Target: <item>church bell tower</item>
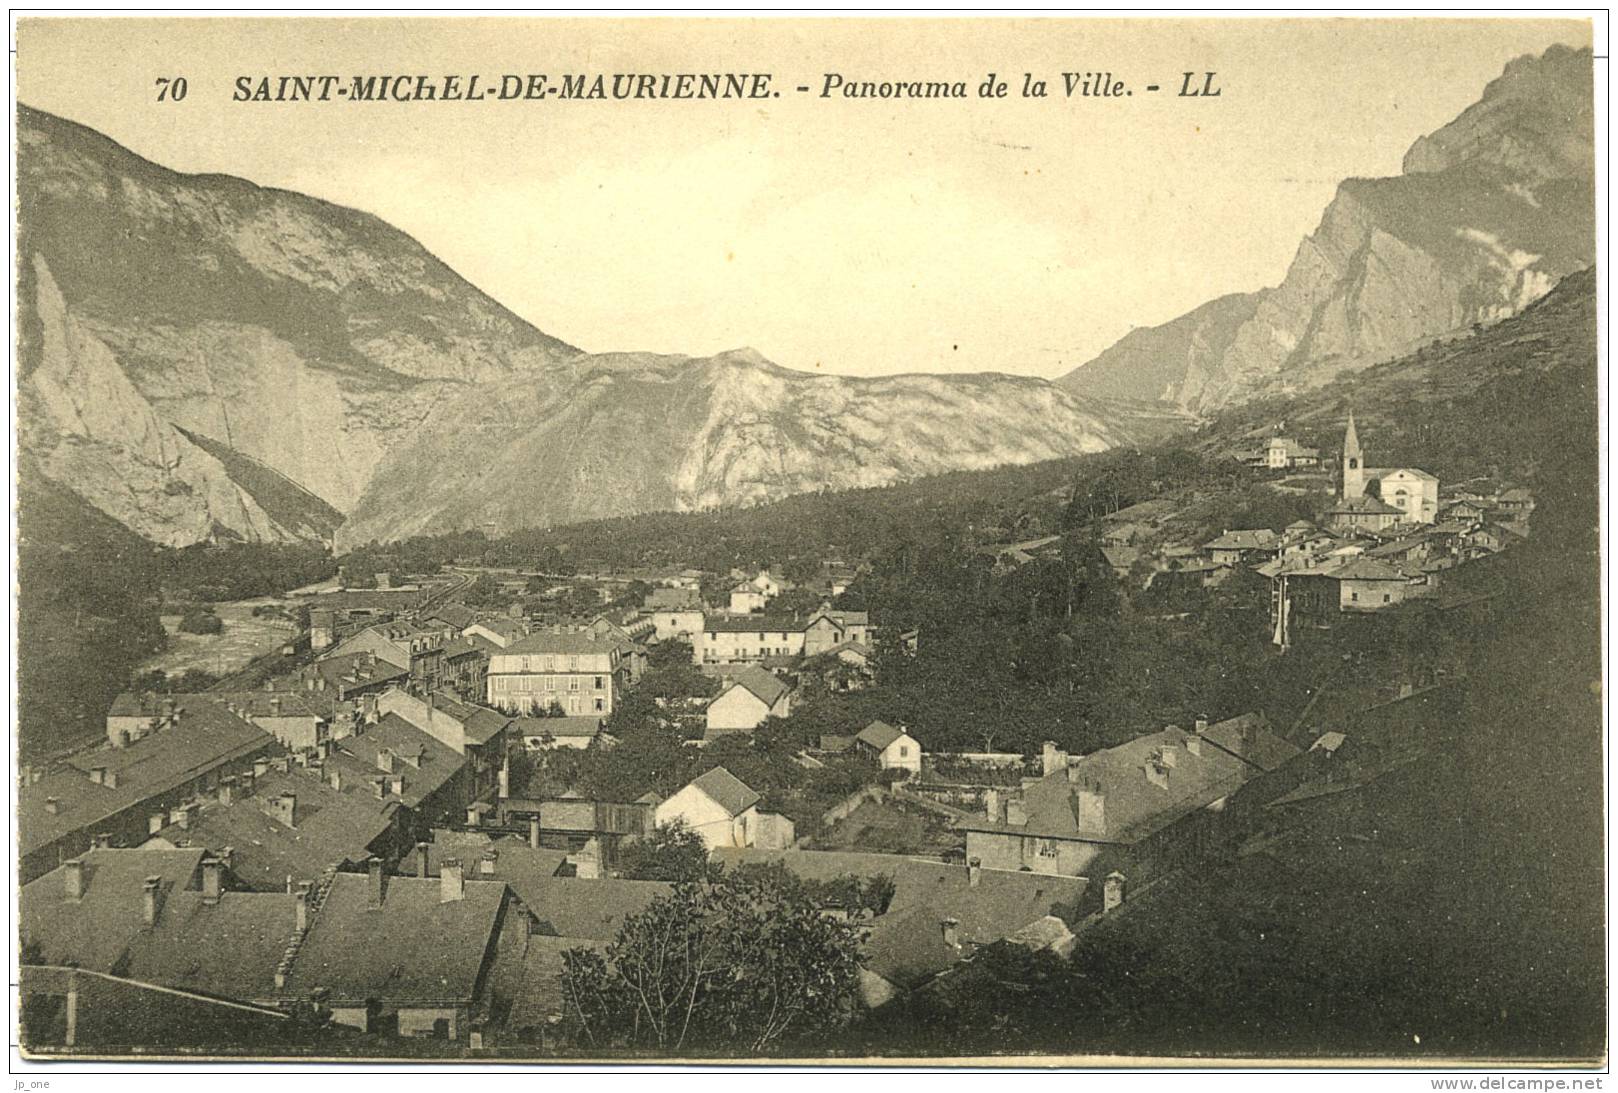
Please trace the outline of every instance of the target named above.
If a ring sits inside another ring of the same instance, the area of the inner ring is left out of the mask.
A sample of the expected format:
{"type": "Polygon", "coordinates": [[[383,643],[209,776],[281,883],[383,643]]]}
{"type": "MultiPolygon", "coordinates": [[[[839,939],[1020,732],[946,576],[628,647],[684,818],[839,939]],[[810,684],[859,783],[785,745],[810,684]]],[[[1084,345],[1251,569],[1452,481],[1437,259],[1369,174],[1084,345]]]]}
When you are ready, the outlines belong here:
{"type": "Polygon", "coordinates": [[[1358,440],[1352,411],[1350,411],[1343,444],[1342,463],[1342,500],[1358,499],[1364,495],[1364,475],[1363,454],[1358,440]]]}

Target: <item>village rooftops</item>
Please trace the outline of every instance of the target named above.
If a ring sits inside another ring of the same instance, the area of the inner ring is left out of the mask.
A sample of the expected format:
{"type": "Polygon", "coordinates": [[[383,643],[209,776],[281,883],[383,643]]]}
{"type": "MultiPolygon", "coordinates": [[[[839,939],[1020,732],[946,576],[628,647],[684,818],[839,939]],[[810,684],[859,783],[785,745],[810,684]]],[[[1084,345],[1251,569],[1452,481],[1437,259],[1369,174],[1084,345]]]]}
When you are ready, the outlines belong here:
{"type": "Polygon", "coordinates": [[[380,686],[405,680],[409,675],[408,669],[380,659],[369,653],[357,652],[318,659],[304,669],[306,676],[319,679],[335,696],[350,688],[380,686]]]}
{"type": "Polygon", "coordinates": [[[74,753],[65,760],[66,769],[55,771],[19,790],[18,821],[21,851],[24,855],[77,831],[95,831],[95,825],[142,802],[193,781],[210,770],[276,746],[273,737],[224,709],[220,703],[197,696],[177,705],[177,721],[123,747],[104,745],[74,753]],[[100,783],[93,780],[98,769],[102,772],[100,783]]]}
{"type": "Polygon", "coordinates": [[[522,839],[507,835],[498,836],[478,831],[457,831],[439,828],[434,830],[432,842],[420,844],[407,855],[400,871],[421,878],[421,853],[426,850],[426,876],[440,876],[442,862],[449,858],[460,862],[466,879],[505,881],[526,904],[525,892],[533,893],[532,882],[555,876],[567,864],[568,852],[544,847],[534,848],[522,839]]]}
{"type": "Polygon", "coordinates": [[[866,880],[884,875],[893,878],[894,893],[886,913],[875,920],[872,940],[913,912],[924,911],[930,915],[932,932],[937,934],[943,918],[955,918],[961,943],[988,945],[1050,914],[1072,920],[1088,887],[1087,878],[995,870],[979,870],[976,884],[968,866],[946,864],[935,860],[883,854],[823,851],[716,848],[710,858],[732,870],[744,865],[766,865],[778,862],[804,880],[825,882],[852,875],[866,880]]]}
{"type": "Polygon", "coordinates": [[[517,640],[495,655],[509,656],[530,655],[604,655],[616,650],[633,647],[620,637],[599,634],[586,630],[570,630],[566,631],[539,631],[517,640]]]}
{"type": "Polygon", "coordinates": [[[251,795],[235,790],[228,804],[217,800],[198,802],[186,810],[185,825],[170,821],[156,836],[177,847],[203,847],[219,853],[230,847],[229,871],[244,884],[261,891],[285,887],[287,880],[314,880],[328,867],[364,860],[372,851],[372,845],[390,832],[398,802],[377,800],[367,782],[351,776],[340,790],[330,786],[325,769],[294,766],[284,773],[273,767],[253,780],[251,795]]]}
{"type": "Polygon", "coordinates": [[[691,781],[690,785],[700,790],[731,816],[737,816],[756,804],[762,799],[760,795],[723,767],[715,767],[691,781]]]}
{"type": "Polygon", "coordinates": [[[426,701],[426,705],[432,716],[447,716],[461,725],[467,742],[476,745],[486,744],[507,728],[513,720],[511,716],[489,708],[462,701],[441,693],[434,692],[426,701]]]}
{"type": "Polygon", "coordinates": [[[905,734],[904,730],[895,727],[881,721],[873,721],[856,735],[856,740],[878,751],[882,751],[905,734]]]}
{"type": "Polygon", "coordinates": [[[466,628],[476,621],[476,611],[462,604],[454,603],[446,603],[433,608],[428,619],[441,621],[458,631],[466,628]]]}
{"type": "Polygon", "coordinates": [[[338,767],[345,781],[353,776],[369,787],[381,779],[402,779],[402,791],[394,794],[391,783],[385,784],[383,797],[395,797],[408,807],[415,808],[456,776],[466,762],[463,756],[398,715],[390,713],[355,736],[347,737],[333,745],[326,761],[326,767],[338,767]]]}
{"type": "Polygon", "coordinates": [[[1403,510],[1388,504],[1369,494],[1357,497],[1339,500],[1326,510],[1327,515],[1387,515],[1404,516],[1403,510]]]}
{"type": "Polygon", "coordinates": [[[385,999],[394,1004],[465,1004],[477,996],[484,968],[502,918],[507,890],[504,882],[473,880],[467,871],[455,898],[444,898],[449,882],[439,879],[345,873],[335,874],[318,911],[310,913],[310,925],[279,995],[289,999],[304,999],[317,989],[329,990],[332,1004],[362,1005],[371,999],[385,999]],[[374,886],[381,889],[379,906],[374,886]]]}
{"type": "Polygon", "coordinates": [[[1261,549],[1275,543],[1278,538],[1277,534],[1269,529],[1252,529],[1250,530],[1227,530],[1220,536],[1203,545],[1205,550],[1261,549]]]}
{"type": "Polygon", "coordinates": [[[185,916],[203,897],[194,882],[205,852],[200,849],[174,850],[113,849],[96,848],[23,886],[19,892],[20,932],[28,963],[71,965],[102,973],[122,974],[130,943],[153,925],[147,921],[148,903],[155,923],[167,916],[185,916]]]}
{"type": "Polygon", "coordinates": [[[975,816],[961,819],[958,826],[967,830],[1117,844],[1135,844],[1187,815],[1235,792],[1255,774],[1255,768],[1193,733],[1174,726],[1089,755],[1026,786],[1022,795],[1027,824],[1016,824],[975,816]]]}

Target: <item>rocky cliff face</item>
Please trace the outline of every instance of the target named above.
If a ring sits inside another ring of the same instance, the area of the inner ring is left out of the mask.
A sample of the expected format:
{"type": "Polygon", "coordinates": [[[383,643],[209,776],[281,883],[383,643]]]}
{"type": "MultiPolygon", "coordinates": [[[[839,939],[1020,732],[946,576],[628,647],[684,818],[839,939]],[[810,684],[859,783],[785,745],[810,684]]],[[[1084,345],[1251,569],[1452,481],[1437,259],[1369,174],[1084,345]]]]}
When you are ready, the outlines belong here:
{"type": "Polygon", "coordinates": [[[1281,285],[1250,296],[1225,298],[1164,326],[1133,332],[1104,354],[1058,381],[1073,392],[1163,400],[1189,410],[1213,409],[1282,386],[1311,385],[1339,372],[1392,358],[1438,336],[1519,313],[1563,277],[1594,262],[1592,51],[1554,47],[1542,56],[1515,60],[1457,120],[1412,145],[1399,177],[1345,180],[1314,233],[1303,241],[1281,285]],[[1190,330],[1209,331],[1212,338],[1191,339],[1190,330]]]}
{"type": "Polygon", "coordinates": [[[340,545],[453,527],[498,530],[653,509],[744,503],[806,489],[887,483],[929,472],[1030,461],[1096,450],[1124,438],[1085,400],[1040,381],[999,376],[850,379],[789,372],[745,351],[701,361],[630,354],[588,357],[509,313],[397,230],[366,214],[228,177],[179,175],[141,159],[91,130],[24,107],[19,111],[20,411],[25,468],[61,484],[148,539],[175,546],[223,536],[257,540],[335,539],[340,545]]]}
{"type": "Polygon", "coordinates": [[[907,375],[870,379],[815,375],[783,369],[746,350],[704,359],[627,354],[584,357],[534,378],[486,384],[440,406],[384,463],[339,533],[339,546],[439,529],[474,528],[496,531],[651,510],[680,510],[749,503],[817,489],[878,486],[925,474],[1027,462],[1105,449],[1125,437],[1082,400],[1042,381],[998,375],[950,376],[907,375]]]}

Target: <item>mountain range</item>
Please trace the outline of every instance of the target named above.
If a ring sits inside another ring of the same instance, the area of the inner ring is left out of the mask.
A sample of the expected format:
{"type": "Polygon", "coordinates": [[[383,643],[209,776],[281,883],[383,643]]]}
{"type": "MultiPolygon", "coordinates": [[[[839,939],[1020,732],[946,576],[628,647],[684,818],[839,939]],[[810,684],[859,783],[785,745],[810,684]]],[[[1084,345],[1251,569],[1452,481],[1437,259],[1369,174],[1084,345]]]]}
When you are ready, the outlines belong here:
{"type": "Polygon", "coordinates": [[[1189,417],[1390,358],[1435,338],[1517,313],[1594,256],[1591,53],[1559,48],[1515,62],[1455,121],[1413,145],[1397,178],[1346,181],[1278,287],[1222,297],[1162,326],[1138,330],[1057,383],[1000,374],[849,377],[782,369],[747,348],[704,358],[637,353],[590,354],[538,329],[477,289],[405,234],[369,214],[225,175],[184,175],[153,164],[88,128],[28,107],[18,108],[19,469],[62,487],[149,540],[170,547],[221,539],[354,545],[458,528],[495,532],[660,509],[688,510],[752,503],[810,490],[885,485],[923,475],[1045,460],[1140,442],[1189,417]]]}
{"type": "Polygon", "coordinates": [[[1318,385],[1336,374],[1397,357],[1427,341],[1519,313],[1566,275],[1594,263],[1593,51],[1554,46],[1542,55],[1515,59],[1456,120],[1413,143],[1397,177],[1344,180],[1314,233],[1302,241],[1281,284],[1261,291],[1220,297],[1166,324],[1134,330],[1097,357],[1057,380],[1066,389],[1091,396],[1156,401],[1199,414],[1285,389],[1318,385]]]}
{"type": "Polygon", "coordinates": [[[368,214],[230,177],[182,175],[154,165],[81,125],[24,106],[18,116],[20,307],[19,429],[24,473],[44,475],[157,544],[177,546],[220,538],[353,544],[435,530],[477,528],[493,532],[661,508],[687,509],[747,503],[805,490],[881,485],[924,474],[1029,462],[1103,449],[1131,437],[1127,419],[1040,380],[996,374],[854,378],[789,371],[746,349],[703,359],[645,354],[590,355],[536,329],[466,282],[411,238],[368,214]]]}

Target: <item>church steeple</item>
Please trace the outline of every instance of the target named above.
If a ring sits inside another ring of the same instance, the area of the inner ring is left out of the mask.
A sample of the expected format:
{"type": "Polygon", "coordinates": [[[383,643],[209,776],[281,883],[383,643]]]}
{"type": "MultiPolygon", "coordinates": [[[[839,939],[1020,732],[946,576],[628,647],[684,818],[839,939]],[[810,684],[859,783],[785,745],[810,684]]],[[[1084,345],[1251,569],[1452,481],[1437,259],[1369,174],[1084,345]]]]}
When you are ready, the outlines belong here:
{"type": "Polygon", "coordinates": [[[1350,411],[1343,444],[1342,467],[1342,500],[1359,499],[1364,493],[1364,475],[1363,454],[1358,440],[1352,411],[1350,411]]]}

